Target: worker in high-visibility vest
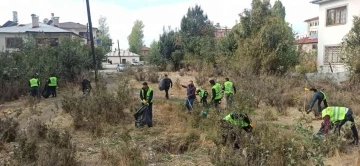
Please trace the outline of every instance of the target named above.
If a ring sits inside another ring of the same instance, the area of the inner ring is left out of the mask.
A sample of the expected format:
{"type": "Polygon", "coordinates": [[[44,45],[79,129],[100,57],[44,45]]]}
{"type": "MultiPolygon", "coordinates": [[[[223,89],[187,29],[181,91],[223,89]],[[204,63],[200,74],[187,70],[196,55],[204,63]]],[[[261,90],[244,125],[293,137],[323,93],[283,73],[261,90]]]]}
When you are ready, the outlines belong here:
{"type": "Polygon", "coordinates": [[[196,91],[197,96],[198,94],[200,98],[200,104],[201,102],[204,107],[208,106],[207,105],[207,99],[208,93],[205,89],[201,88],[196,91]]]}
{"type": "Polygon", "coordinates": [[[56,89],[58,84],[57,83],[57,76],[56,78],[54,74],[52,74],[48,81],[48,87],[52,96],[55,97],[56,97],[57,93],[56,94],[56,89]]]}
{"type": "Polygon", "coordinates": [[[227,107],[231,107],[231,106],[233,99],[233,95],[236,94],[236,89],[233,83],[234,82],[229,81],[229,78],[225,78],[226,83],[225,81],[223,88],[223,92],[224,92],[227,105],[227,107]]]}
{"type": "Polygon", "coordinates": [[[142,104],[143,105],[147,105],[148,107],[148,108],[150,119],[151,122],[148,125],[148,127],[153,127],[152,120],[152,113],[153,97],[153,89],[149,87],[147,82],[145,82],[141,85],[143,85],[142,89],[140,91],[140,97],[142,104]]]}
{"type": "Polygon", "coordinates": [[[226,116],[220,121],[220,125],[222,140],[221,144],[224,145],[230,140],[230,142],[233,142],[233,147],[237,149],[238,147],[239,149],[239,141],[241,141],[236,138],[237,137],[236,132],[234,134],[234,128],[242,129],[248,133],[250,133],[254,127],[253,123],[246,113],[231,113],[226,116]]]}
{"type": "Polygon", "coordinates": [[[221,104],[222,95],[221,90],[221,85],[219,83],[215,83],[215,81],[213,80],[211,80],[209,81],[212,87],[212,96],[211,103],[214,103],[214,106],[217,107],[218,107],[219,104],[221,104]]]}
{"type": "Polygon", "coordinates": [[[30,91],[30,95],[34,97],[40,97],[38,96],[39,86],[40,84],[38,79],[37,79],[35,75],[29,80],[30,91]]]}
{"type": "Polygon", "coordinates": [[[355,125],[352,109],[345,107],[331,106],[326,108],[322,111],[322,117],[324,121],[320,129],[320,131],[323,131],[325,135],[326,134],[328,133],[329,127],[331,123],[335,124],[335,128],[334,132],[337,132],[335,133],[340,134],[340,130],[343,125],[347,122],[350,121],[351,123],[351,128],[353,135],[353,140],[352,144],[357,145],[358,145],[358,132],[356,127],[355,125]]]}
{"type": "Polygon", "coordinates": [[[311,111],[316,101],[317,101],[317,105],[318,109],[316,114],[315,112],[315,116],[317,116],[317,118],[322,119],[320,118],[321,116],[321,111],[328,106],[327,101],[326,95],[325,93],[314,88],[308,89],[305,88],[305,90],[315,91],[314,92],[314,94],[309,107],[307,111],[307,113],[308,115],[311,111]],[[322,101],[324,103],[324,107],[322,109],[321,105],[322,101]]]}

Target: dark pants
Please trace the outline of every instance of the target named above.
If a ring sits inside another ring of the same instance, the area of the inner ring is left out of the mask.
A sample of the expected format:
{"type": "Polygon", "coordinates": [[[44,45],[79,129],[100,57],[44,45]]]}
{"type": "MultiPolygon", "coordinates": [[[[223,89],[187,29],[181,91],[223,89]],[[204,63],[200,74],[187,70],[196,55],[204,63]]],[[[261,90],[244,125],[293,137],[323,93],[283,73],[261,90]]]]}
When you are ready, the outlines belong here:
{"type": "Polygon", "coordinates": [[[169,89],[169,87],[165,87],[164,91],[165,89],[165,95],[166,99],[169,99],[169,93],[168,95],[169,89]]]}
{"type": "Polygon", "coordinates": [[[191,98],[187,98],[186,101],[185,105],[189,112],[190,111],[191,111],[193,106],[193,102],[194,104],[195,99],[191,98]]]}
{"type": "MultiPolygon", "coordinates": [[[[227,122],[223,120],[221,120],[220,123],[221,136],[222,140],[221,143],[222,145],[226,145],[227,142],[230,142],[232,145],[234,149],[239,149],[240,141],[238,137],[237,139],[237,134],[242,134],[240,133],[236,133],[239,131],[234,130],[234,126],[227,122]]],[[[242,129],[246,131],[248,133],[250,133],[252,128],[249,126],[245,127],[242,127],[242,129]]]]}
{"type": "Polygon", "coordinates": [[[48,86],[50,93],[53,97],[56,97],[57,95],[56,90],[56,86],[48,86]]]}
{"type": "Polygon", "coordinates": [[[318,113],[321,115],[322,110],[326,108],[327,107],[328,107],[327,101],[322,99],[318,99],[317,105],[318,109],[317,107],[318,111],[318,113]],[[324,107],[322,109],[321,105],[322,101],[324,103],[324,107]]]}
{"type": "Polygon", "coordinates": [[[344,120],[340,121],[340,123],[338,123],[335,127],[335,132],[339,132],[337,133],[340,134],[340,130],[343,125],[348,121],[352,122],[351,127],[351,128],[353,135],[354,140],[357,144],[358,140],[358,132],[356,126],[354,122],[353,113],[351,110],[352,109],[349,109],[345,116],[344,120]]]}
{"type": "Polygon", "coordinates": [[[214,102],[215,109],[216,108],[221,104],[221,99],[215,99],[214,102]]]}
{"type": "Polygon", "coordinates": [[[31,87],[30,89],[30,93],[32,97],[38,97],[38,93],[39,89],[38,87],[31,87]]]}
{"type": "Polygon", "coordinates": [[[201,98],[200,101],[204,107],[207,107],[208,103],[207,102],[207,96],[205,96],[201,98]]]}

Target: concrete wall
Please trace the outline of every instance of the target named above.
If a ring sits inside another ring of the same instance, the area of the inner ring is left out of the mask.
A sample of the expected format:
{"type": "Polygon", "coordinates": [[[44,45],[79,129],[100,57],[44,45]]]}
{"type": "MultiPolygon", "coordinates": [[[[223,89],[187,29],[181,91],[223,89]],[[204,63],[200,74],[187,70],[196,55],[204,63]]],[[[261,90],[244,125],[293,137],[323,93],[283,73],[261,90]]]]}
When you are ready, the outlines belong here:
{"type": "Polygon", "coordinates": [[[313,49],[313,45],[317,45],[317,43],[310,43],[308,44],[299,44],[298,46],[298,49],[302,49],[303,51],[308,52],[316,51],[316,49],[313,49]],[[299,48],[300,47],[301,45],[301,48],[299,48]]]}
{"type": "Polygon", "coordinates": [[[21,37],[25,39],[29,36],[26,34],[12,34],[0,33],[0,50],[1,52],[8,51],[13,51],[17,49],[7,48],[6,47],[6,38],[9,37],[21,37]]]}
{"type": "MultiPolygon", "coordinates": [[[[319,5],[319,21],[320,25],[318,29],[318,54],[317,61],[318,71],[325,72],[331,72],[328,64],[324,64],[325,46],[336,46],[341,44],[343,38],[350,30],[352,26],[353,15],[360,15],[360,0],[335,0],[333,1],[326,2],[319,5]],[[345,25],[326,26],[326,22],[327,10],[333,8],[340,7],[343,6],[347,6],[347,19],[345,25]]],[[[335,72],[341,72],[346,71],[345,65],[341,64],[332,64],[335,68],[335,72]]]]}
{"type": "Polygon", "coordinates": [[[336,73],[307,73],[306,75],[306,79],[310,81],[315,82],[328,79],[329,80],[336,84],[340,84],[340,83],[348,80],[349,78],[349,72],[340,72],[336,73]]]}

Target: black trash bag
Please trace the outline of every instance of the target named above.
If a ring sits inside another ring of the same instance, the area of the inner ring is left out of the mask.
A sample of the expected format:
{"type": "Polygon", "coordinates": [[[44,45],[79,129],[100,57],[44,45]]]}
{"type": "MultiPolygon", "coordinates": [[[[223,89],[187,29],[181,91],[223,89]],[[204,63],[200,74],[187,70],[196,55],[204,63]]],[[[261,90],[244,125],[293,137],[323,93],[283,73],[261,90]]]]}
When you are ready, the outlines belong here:
{"type": "Polygon", "coordinates": [[[48,86],[49,85],[45,85],[41,93],[44,98],[48,98],[51,94],[50,90],[48,86]]]}
{"type": "Polygon", "coordinates": [[[150,113],[148,109],[148,105],[144,105],[138,109],[134,115],[135,121],[135,126],[136,128],[143,127],[146,125],[149,127],[153,126],[152,125],[152,119],[150,117],[150,113]]]}
{"type": "Polygon", "coordinates": [[[160,91],[166,90],[165,89],[165,83],[166,83],[164,78],[159,81],[159,85],[158,86],[160,91]]]}

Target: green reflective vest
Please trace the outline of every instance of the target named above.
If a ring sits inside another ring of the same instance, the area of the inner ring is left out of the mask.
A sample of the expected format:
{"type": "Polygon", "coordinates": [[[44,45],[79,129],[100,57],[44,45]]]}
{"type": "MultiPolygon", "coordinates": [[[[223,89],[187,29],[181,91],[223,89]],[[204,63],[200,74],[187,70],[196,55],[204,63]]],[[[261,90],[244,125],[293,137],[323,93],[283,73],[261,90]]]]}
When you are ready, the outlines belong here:
{"type": "Polygon", "coordinates": [[[245,122],[240,118],[236,120],[231,118],[231,114],[229,114],[222,120],[224,120],[233,125],[239,127],[247,127],[249,124],[245,122]]]}
{"type": "Polygon", "coordinates": [[[38,79],[34,78],[32,78],[28,81],[30,82],[30,87],[38,87],[39,86],[38,79]]]}
{"type": "Polygon", "coordinates": [[[141,91],[142,96],[146,98],[145,99],[148,103],[152,103],[152,101],[149,101],[150,97],[150,94],[153,90],[150,88],[148,88],[146,95],[145,97],[144,92],[143,88],[141,91]]]}
{"type": "Polygon", "coordinates": [[[50,82],[48,85],[49,86],[57,86],[57,78],[55,77],[51,77],[49,78],[50,82]]]}
{"type": "Polygon", "coordinates": [[[325,108],[322,112],[322,118],[323,118],[328,115],[330,117],[330,121],[333,122],[335,122],[343,120],[345,117],[346,112],[347,108],[345,107],[329,107],[325,108]]]}
{"type": "Polygon", "coordinates": [[[217,83],[211,88],[215,89],[216,94],[215,99],[216,100],[218,100],[222,98],[221,89],[221,85],[218,83],[217,83]]]}
{"type": "Polygon", "coordinates": [[[224,84],[225,89],[224,93],[227,94],[233,94],[234,93],[233,88],[233,83],[229,81],[226,81],[224,84]]]}
{"type": "Polygon", "coordinates": [[[327,98],[324,92],[320,91],[323,95],[324,97],[323,101],[324,100],[328,99],[327,98]]]}
{"type": "Polygon", "coordinates": [[[199,89],[198,95],[202,98],[205,96],[205,90],[203,89],[199,89]]]}

